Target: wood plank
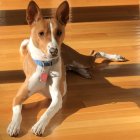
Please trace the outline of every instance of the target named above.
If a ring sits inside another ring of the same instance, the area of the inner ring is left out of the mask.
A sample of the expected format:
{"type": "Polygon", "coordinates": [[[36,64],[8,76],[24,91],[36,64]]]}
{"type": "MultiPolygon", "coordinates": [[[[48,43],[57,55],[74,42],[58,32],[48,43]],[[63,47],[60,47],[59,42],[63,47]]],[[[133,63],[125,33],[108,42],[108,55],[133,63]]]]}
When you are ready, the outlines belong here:
{"type": "MultiPolygon", "coordinates": [[[[99,6],[81,7],[71,7],[70,10],[70,18],[69,22],[85,22],[102,21],[111,21],[116,20],[114,21],[123,20],[135,20],[139,19],[139,5],[121,5],[117,6],[116,5],[112,6],[99,6]]],[[[1,10],[0,13],[0,26],[5,25],[23,25],[27,24],[26,19],[26,10],[21,10],[1,10]]],[[[48,8],[46,9],[42,9],[43,16],[46,18],[50,18],[54,16],[55,14],[56,9],[48,8]]]]}
{"type": "MultiPolygon", "coordinates": [[[[110,6],[117,5],[115,6],[124,5],[139,5],[139,0],[111,0],[106,1],[102,0],[98,1],[100,0],[88,0],[84,1],[78,0],[66,0],[70,3],[71,7],[79,7],[96,6],[110,6]]],[[[27,0],[21,3],[21,1],[19,0],[1,0],[0,3],[0,10],[11,10],[22,9],[26,9],[28,4],[30,0],[27,0]]],[[[57,0],[49,1],[39,0],[35,0],[41,8],[54,8],[58,7],[58,5],[64,0],[57,0]]]]}

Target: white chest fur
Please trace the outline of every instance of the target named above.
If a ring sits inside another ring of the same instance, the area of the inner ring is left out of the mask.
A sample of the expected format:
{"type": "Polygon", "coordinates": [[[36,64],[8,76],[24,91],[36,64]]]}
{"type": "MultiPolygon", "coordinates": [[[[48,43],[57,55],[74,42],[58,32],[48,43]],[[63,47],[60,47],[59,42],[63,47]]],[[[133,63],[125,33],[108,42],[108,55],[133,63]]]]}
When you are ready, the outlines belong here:
{"type": "Polygon", "coordinates": [[[61,65],[62,65],[61,62],[61,58],[59,58],[58,62],[52,66],[48,66],[43,68],[44,67],[38,66],[37,65],[36,70],[29,79],[28,82],[28,90],[30,91],[29,95],[33,95],[32,94],[37,92],[40,91],[46,87],[51,84],[50,79],[55,78],[57,77],[61,79],[62,74],[61,65]],[[40,80],[41,74],[44,72],[48,74],[48,79],[45,81],[47,82],[43,82],[40,80]]]}

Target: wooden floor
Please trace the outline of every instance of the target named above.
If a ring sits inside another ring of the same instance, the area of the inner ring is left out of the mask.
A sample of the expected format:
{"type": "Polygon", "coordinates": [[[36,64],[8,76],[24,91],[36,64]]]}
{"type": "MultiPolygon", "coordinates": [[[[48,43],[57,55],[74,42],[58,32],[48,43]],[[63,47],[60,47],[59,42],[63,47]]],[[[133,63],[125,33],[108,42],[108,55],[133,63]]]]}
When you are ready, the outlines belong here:
{"type": "MultiPolygon", "coordinates": [[[[65,42],[83,54],[88,54],[91,49],[94,49],[98,51],[104,51],[110,53],[117,53],[123,55],[131,61],[123,63],[113,63],[108,66],[101,65],[94,70],[94,80],[86,80],[74,74],[69,73],[67,76],[68,88],[67,96],[64,103],[63,108],[53,120],[50,125],[46,130],[43,138],[39,138],[30,133],[30,129],[48,105],[50,101],[44,100],[43,96],[37,95],[30,98],[24,105],[22,115],[23,113],[23,121],[21,129],[21,134],[18,139],[30,139],[34,140],[39,139],[59,139],[63,140],[68,139],[93,139],[100,140],[104,139],[108,140],[117,139],[123,139],[132,140],[140,138],[140,85],[140,41],[139,37],[140,23],[139,21],[121,21],[123,22],[87,23],[69,24],[67,28],[67,33],[65,42]]],[[[11,118],[12,113],[11,108],[12,100],[23,79],[22,76],[16,77],[14,75],[22,75],[21,71],[21,65],[18,53],[19,44],[22,39],[28,37],[29,33],[27,26],[17,26],[13,27],[0,27],[0,48],[1,46],[0,57],[1,61],[0,66],[0,74],[1,78],[0,85],[1,94],[0,103],[1,103],[0,108],[1,115],[0,116],[0,140],[5,140],[14,139],[6,135],[6,128],[11,118]]]]}
{"type": "MultiPolygon", "coordinates": [[[[66,30],[66,34],[65,43],[69,44],[70,46],[83,54],[88,54],[93,49],[97,51],[103,51],[109,53],[116,53],[124,56],[130,61],[123,63],[113,62],[108,65],[104,63],[97,66],[93,72],[95,77],[91,80],[82,78],[77,75],[72,73],[68,73],[67,76],[68,90],[67,95],[64,99],[63,108],[53,119],[47,128],[43,137],[37,137],[31,133],[30,129],[49,105],[50,101],[38,94],[34,95],[24,103],[22,112],[23,120],[21,127],[21,132],[18,138],[11,138],[6,133],[7,126],[11,119],[12,111],[12,100],[16,93],[24,78],[22,71],[22,67],[18,51],[20,43],[22,40],[29,37],[29,27],[25,25],[15,26],[0,26],[0,92],[0,140],[42,140],[86,140],[140,140],[140,20],[131,20],[129,21],[120,21],[98,22],[69,23],[66,30]]],[[[1,5],[5,1],[1,0],[1,5]]],[[[102,62],[100,59],[97,63],[102,62]]]]}

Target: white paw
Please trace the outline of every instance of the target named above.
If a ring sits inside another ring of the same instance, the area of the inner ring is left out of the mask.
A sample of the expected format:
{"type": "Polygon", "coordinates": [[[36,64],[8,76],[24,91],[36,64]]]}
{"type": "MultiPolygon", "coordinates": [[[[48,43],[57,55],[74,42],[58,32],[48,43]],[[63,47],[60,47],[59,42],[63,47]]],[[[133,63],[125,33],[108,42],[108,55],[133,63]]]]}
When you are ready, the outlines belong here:
{"type": "Polygon", "coordinates": [[[120,55],[116,55],[115,60],[121,62],[127,61],[128,60],[124,57],[120,55]]]}
{"type": "Polygon", "coordinates": [[[17,118],[19,119],[13,119],[9,125],[7,129],[7,133],[12,137],[13,136],[17,136],[19,134],[20,130],[20,126],[22,118],[22,117],[17,118]]]}
{"type": "Polygon", "coordinates": [[[32,128],[31,130],[33,134],[38,135],[36,136],[41,136],[44,132],[45,131],[46,123],[45,124],[44,120],[39,120],[32,128]]]}

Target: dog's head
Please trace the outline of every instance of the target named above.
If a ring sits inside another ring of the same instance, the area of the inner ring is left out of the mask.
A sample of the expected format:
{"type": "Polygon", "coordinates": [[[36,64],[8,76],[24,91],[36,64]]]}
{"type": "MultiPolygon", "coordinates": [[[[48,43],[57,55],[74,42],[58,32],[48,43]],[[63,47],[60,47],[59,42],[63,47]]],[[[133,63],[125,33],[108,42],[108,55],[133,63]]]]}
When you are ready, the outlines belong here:
{"type": "Polygon", "coordinates": [[[59,56],[60,52],[60,47],[64,39],[65,33],[65,27],[69,18],[69,5],[67,1],[62,2],[59,7],[58,7],[54,16],[54,18],[48,19],[44,19],[40,9],[34,1],[30,1],[26,13],[26,18],[28,23],[31,27],[31,34],[30,38],[31,38],[33,43],[35,47],[41,51],[44,55],[45,58],[51,59],[56,57],[59,56]]]}

